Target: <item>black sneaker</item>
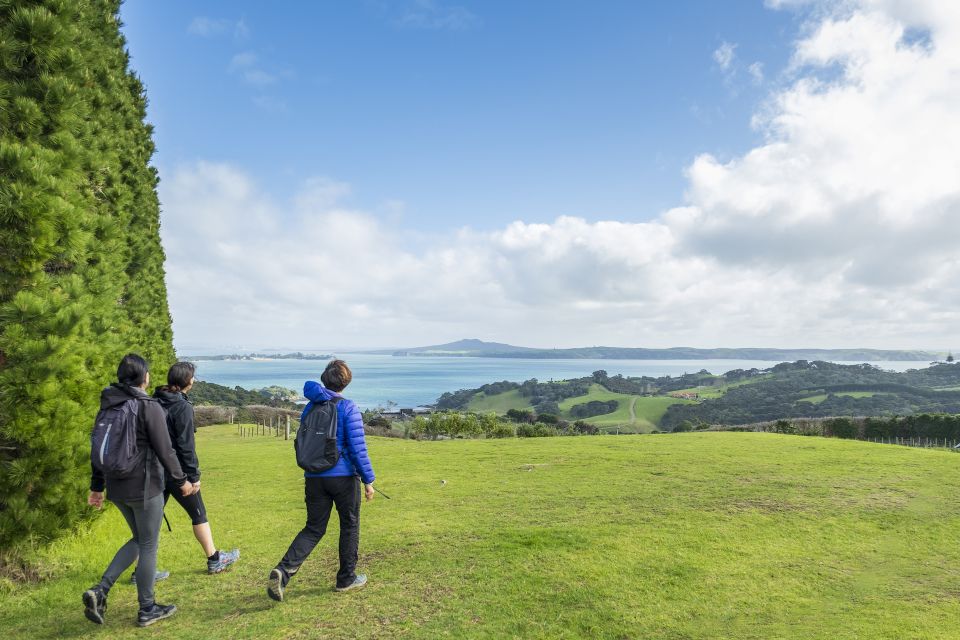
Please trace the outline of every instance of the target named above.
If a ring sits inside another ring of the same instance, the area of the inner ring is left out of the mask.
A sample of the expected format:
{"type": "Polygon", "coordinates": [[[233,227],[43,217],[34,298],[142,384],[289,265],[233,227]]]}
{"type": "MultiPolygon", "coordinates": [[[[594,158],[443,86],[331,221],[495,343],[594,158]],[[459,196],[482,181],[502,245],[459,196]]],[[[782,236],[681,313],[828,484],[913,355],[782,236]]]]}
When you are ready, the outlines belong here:
{"type": "Polygon", "coordinates": [[[137,622],[138,626],[145,627],[165,618],[169,617],[175,613],[177,609],[175,605],[165,605],[155,604],[147,609],[140,609],[137,622]]]}
{"type": "Polygon", "coordinates": [[[283,600],[285,584],[284,574],[279,568],[275,568],[270,572],[268,580],[267,593],[270,598],[281,603],[283,600]]]}
{"type": "Polygon", "coordinates": [[[107,598],[99,586],[95,586],[84,592],[82,596],[82,601],[85,606],[84,613],[87,619],[97,624],[103,624],[105,611],[107,606],[107,598]]]}

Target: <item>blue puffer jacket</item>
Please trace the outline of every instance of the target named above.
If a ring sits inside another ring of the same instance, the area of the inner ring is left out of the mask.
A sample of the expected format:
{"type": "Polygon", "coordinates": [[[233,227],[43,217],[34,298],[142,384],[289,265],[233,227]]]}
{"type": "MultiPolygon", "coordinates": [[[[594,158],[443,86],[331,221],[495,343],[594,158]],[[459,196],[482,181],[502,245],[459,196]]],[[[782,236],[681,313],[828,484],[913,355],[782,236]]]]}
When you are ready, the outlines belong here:
{"type": "MultiPolygon", "coordinates": [[[[375,475],[367,451],[361,414],[353,401],[343,398],[337,405],[338,416],[337,443],[341,455],[335,467],[321,473],[304,473],[305,477],[338,477],[359,475],[364,483],[374,483],[375,475]]],[[[326,401],[342,395],[331,391],[314,381],[307,381],[304,385],[304,396],[310,401],[306,406],[301,417],[301,422],[316,402],[326,401]]]]}

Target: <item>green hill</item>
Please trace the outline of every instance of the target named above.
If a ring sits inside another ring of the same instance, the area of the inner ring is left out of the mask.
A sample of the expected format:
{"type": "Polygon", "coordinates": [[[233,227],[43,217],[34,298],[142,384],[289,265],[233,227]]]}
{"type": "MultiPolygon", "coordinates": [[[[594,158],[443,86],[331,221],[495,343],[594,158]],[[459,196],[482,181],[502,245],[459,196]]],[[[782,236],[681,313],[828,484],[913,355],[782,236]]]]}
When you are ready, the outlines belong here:
{"type": "MultiPolygon", "coordinates": [[[[541,638],[750,639],[957,638],[960,615],[960,467],[955,453],[840,440],[750,433],[697,433],[673,435],[419,442],[371,437],[370,445],[381,488],[393,497],[363,505],[360,569],[371,576],[366,590],[342,595],[331,591],[335,570],[337,522],[292,583],[283,604],[272,603],[264,594],[264,579],[303,522],[302,481],[294,463],[291,443],[269,437],[239,438],[231,426],[204,428],[197,435],[205,495],[217,544],[242,548],[241,562],[226,575],[207,576],[187,518],[174,504],[168,510],[174,529],[161,535],[160,566],[173,571],[170,579],[157,585],[158,600],[178,604],[179,613],[149,630],[153,638],[541,638]]],[[[47,576],[43,582],[16,587],[0,582],[0,625],[11,638],[81,637],[140,638],[146,633],[134,627],[136,592],[124,579],[111,591],[106,628],[98,631],[83,617],[79,594],[95,580],[129,533],[112,507],[88,532],[73,534],[50,548],[41,560],[47,576]]]]}
{"type": "Polygon", "coordinates": [[[467,411],[478,412],[484,412],[493,411],[499,414],[503,414],[510,409],[526,409],[531,407],[530,400],[521,396],[518,390],[512,390],[497,394],[490,395],[480,392],[472,397],[467,406],[467,411]]]}

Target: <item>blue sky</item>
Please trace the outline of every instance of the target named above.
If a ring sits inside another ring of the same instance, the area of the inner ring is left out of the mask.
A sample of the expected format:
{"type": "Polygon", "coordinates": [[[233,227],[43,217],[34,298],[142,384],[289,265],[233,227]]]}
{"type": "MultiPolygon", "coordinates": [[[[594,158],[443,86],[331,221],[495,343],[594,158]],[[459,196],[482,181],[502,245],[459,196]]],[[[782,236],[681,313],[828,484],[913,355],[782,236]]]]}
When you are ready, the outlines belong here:
{"type": "Polygon", "coordinates": [[[785,63],[799,23],[796,13],[766,9],[760,2],[461,2],[401,0],[390,2],[205,2],[129,0],[121,10],[134,66],[147,85],[161,168],[199,158],[232,162],[251,171],[266,190],[282,198],[306,177],[320,174],[352,184],[351,204],[398,216],[411,228],[462,227],[493,228],[517,219],[545,223],[562,214],[597,219],[645,220],[680,202],[685,186],[683,171],[697,153],[710,152],[722,158],[741,153],[758,140],[749,118],[785,63]],[[737,43],[731,67],[724,71],[713,55],[724,42],[737,43]],[[765,79],[758,83],[746,67],[761,63],[765,79]]]}
{"type": "Polygon", "coordinates": [[[472,2],[468,0],[373,0],[285,3],[130,0],[121,9],[134,67],[146,85],[156,137],[168,289],[178,350],[417,346],[468,337],[533,346],[858,347],[956,350],[960,292],[960,126],[960,4],[931,0],[766,0],[727,2],[472,2]]]}

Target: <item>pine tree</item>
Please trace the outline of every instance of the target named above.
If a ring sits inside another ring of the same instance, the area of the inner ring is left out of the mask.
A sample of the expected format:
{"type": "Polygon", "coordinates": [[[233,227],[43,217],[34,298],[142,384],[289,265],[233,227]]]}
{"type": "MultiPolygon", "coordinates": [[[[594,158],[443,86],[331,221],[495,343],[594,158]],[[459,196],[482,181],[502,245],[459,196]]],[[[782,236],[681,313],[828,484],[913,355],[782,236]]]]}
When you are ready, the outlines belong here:
{"type": "Polygon", "coordinates": [[[119,358],[129,350],[150,358],[153,370],[162,372],[173,360],[172,335],[164,282],[155,170],[148,164],[154,150],[150,128],[144,121],[146,103],[141,83],[130,71],[118,20],[118,0],[8,0],[0,3],[0,551],[8,558],[67,530],[85,513],[84,496],[89,480],[89,431],[98,406],[99,390],[113,379],[119,358]]]}

